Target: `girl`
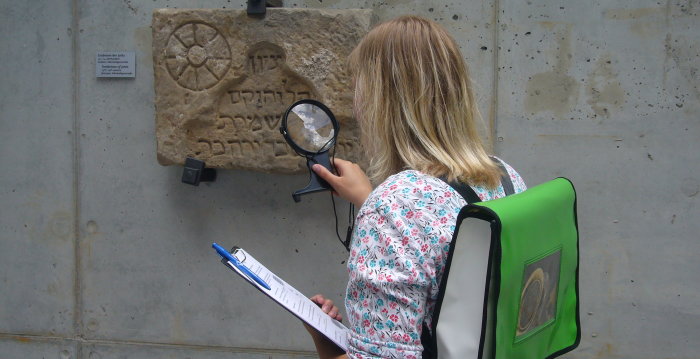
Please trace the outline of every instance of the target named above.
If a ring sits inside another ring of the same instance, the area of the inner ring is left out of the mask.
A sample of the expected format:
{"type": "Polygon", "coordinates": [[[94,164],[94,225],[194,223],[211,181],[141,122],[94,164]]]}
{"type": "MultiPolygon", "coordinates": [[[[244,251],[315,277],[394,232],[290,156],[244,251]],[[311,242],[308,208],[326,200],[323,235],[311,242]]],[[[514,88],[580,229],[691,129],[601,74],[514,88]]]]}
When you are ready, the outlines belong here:
{"type": "MultiPolygon", "coordinates": [[[[334,188],[335,193],[359,207],[348,263],[349,280],[345,303],[351,330],[348,353],[344,352],[314,330],[310,331],[321,358],[422,358],[423,350],[420,339],[424,322],[429,327],[458,212],[467,202],[442,179],[469,184],[484,202],[505,195],[500,179],[502,173],[494,159],[488,156],[479,138],[475,124],[479,116],[466,65],[456,43],[443,28],[434,22],[414,16],[405,16],[381,24],[368,33],[350,55],[349,65],[355,81],[354,111],[362,132],[361,140],[370,160],[367,176],[356,164],[336,158],[337,176],[318,165],[313,169],[334,188]],[[379,185],[373,190],[369,177],[379,185]]],[[[340,319],[337,308],[320,294],[311,298],[334,318],[340,319]]],[[[503,162],[517,194],[525,189],[525,185],[516,171],[503,162]]]]}

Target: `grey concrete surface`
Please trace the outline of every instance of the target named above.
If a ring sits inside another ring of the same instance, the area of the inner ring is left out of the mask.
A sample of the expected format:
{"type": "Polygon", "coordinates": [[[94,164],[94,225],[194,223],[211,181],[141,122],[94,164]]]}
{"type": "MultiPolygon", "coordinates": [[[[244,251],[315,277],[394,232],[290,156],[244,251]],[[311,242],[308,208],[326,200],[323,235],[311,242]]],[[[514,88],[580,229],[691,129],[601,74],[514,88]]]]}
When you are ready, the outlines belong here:
{"type": "Polygon", "coordinates": [[[700,330],[700,291],[693,273],[700,273],[700,263],[694,259],[700,251],[697,238],[700,209],[697,204],[700,155],[698,143],[699,77],[696,69],[700,65],[698,33],[698,12],[687,2],[636,1],[633,8],[626,1],[568,2],[553,7],[515,1],[501,3],[498,97],[498,152],[518,166],[530,183],[536,183],[558,176],[568,176],[577,187],[581,237],[581,271],[583,344],[571,357],[632,358],[691,358],[698,357],[696,339],[700,330]]]}
{"type": "Polygon", "coordinates": [[[0,353],[3,359],[42,359],[46,358],[67,359],[73,359],[78,358],[78,346],[76,341],[56,338],[42,338],[22,336],[4,336],[0,338],[0,353]]]}
{"type": "Polygon", "coordinates": [[[2,208],[0,219],[0,332],[71,336],[73,332],[75,266],[73,231],[75,215],[74,177],[73,116],[71,16],[70,1],[34,2],[19,5],[4,1],[0,3],[0,28],[4,34],[0,47],[0,79],[2,88],[0,98],[0,161],[0,188],[2,208]]]}
{"type": "Polygon", "coordinates": [[[82,195],[80,225],[84,235],[81,239],[83,312],[81,326],[89,338],[166,343],[262,348],[309,349],[310,340],[307,335],[289,335],[304,329],[297,321],[275,306],[263,301],[247,284],[235,280],[227,269],[217,261],[210,242],[244,247],[279,273],[288,273],[288,281],[303,287],[320,282],[335,295],[343,293],[342,282],[329,282],[344,275],[342,248],[334,243],[328,216],[328,196],[312,197],[297,206],[291,201],[290,192],[304,184],[305,178],[221,171],[215,184],[192,187],[180,183],[181,169],[160,167],[154,160],[153,80],[150,47],[150,14],[155,4],[144,3],[150,8],[139,7],[135,12],[119,3],[100,4],[85,1],[80,8],[87,16],[81,16],[80,61],[85,67],[93,68],[95,52],[110,49],[136,49],[139,60],[136,80],[95,80],[92,73],[82,71],[80,81],[81,94],[80,113],[82,130],[80,188],[82,195]],[[336,274],[311,280],[319,266],[336,274]],[[128,37],[113,28],[131,29],[128,37]],[[308,266],[311,257],[319,263],[308,266]]]}
{"type": "MultiPolygon", "coordinates": [[[[152,9],[166,7],[243,8],[244,1],[125,0],[121,1],[0,1],[0,26],[8,36],[0,38],[0,169],[0,202],[0,358],[207,358],[224,356],[238,358],[284,358],[313,357],[311,342],[300,323],[230,273],[211,250],[211,242],[244,247],[306,294],[321,292],[342,302],[346,280],[344,249],[335,240],[331,202],[326,195],[307,196],[300,205],[292,202],[290,192],[306,184],[306,176],[278,176],[242,171],[220,171],[216,183],[192,187],[180,183],[181,168],[159,166],[156,162],[150,29],[152,9]],[[95,79],[94,58],[97,51],[136,51],[136,79],[95,79]]],[[[582,344],[566,358],[696,358],[700,348],[694,340],[700,332],[700,294],[698,254],[700,170],[699,77],[698,4],[697,0],[656,1],[451,1],[285,0],[285,7],[373,8],[380,21],[411,12],[439,21],[454,35],[470,64],[485,124],[496,153],[515,166],[531,186],[557,176],[568,176],[577,187],[581,236],[582,344]]],[[[338,203],[342,233],[348,205],[338,203]]]]}

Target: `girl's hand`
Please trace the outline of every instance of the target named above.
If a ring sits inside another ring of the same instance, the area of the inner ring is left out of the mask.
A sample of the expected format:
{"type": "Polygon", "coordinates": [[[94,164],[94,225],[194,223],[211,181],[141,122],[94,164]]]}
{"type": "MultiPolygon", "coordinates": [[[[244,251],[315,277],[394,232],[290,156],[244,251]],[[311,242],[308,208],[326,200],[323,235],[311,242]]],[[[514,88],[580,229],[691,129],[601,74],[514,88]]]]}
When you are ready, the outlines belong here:
{"type": "MultiPolygon", "coordinates": [[[[305,323],[303,323],[305,327],[310,334],[313,340],[320,358],[323,359],[348,359],[344,351],[325,336],[312,327],[305,323]]],[[[327,314],[332,318],[341,321],[342,317],[339,313],[338,307],[334,305],[332,300],[326,299],[322,294],[318,294],[310,298],[316,304],[327,314]]]]}
{"type": "Polygon", "coordinates": [[[330,184],[336,194],[342,198],[354,204],[359,208],[365,202],[372,190],[372,186],[367,176],[364,172],[358,165],[346,160],[335,158],[334,165],[339,175],[335,175],[319,164],[315,164],[312,168],[320,177],[330,184]]]}
{"type": "Polygon", "coordinates": [[[324,313],[328,314],[332,318],[339,321],[342,321],[342,316],[339,312],[339,307],[335,306],[333,301],[329,299],[324,298],[324,296],[320,294],[316,294],[316,295],[310,298],[310,299],[320,307],[324,313]]]}
{"type": "MultiPolygon", "coordinates": [[[[320,307],[324,313],[328,314],[331,318],[342,322],[342,316],[339,312],[339,308],[335,306],[332,300],[325,298],[322,294],[317,294],[309,299],[320,307]]],[[[303,322],[304,325],[307,330],[314,339],[315,341],[320,340],[325,340],[325,337],[321,334],[315,329],[307,324],[303,322]]]]}

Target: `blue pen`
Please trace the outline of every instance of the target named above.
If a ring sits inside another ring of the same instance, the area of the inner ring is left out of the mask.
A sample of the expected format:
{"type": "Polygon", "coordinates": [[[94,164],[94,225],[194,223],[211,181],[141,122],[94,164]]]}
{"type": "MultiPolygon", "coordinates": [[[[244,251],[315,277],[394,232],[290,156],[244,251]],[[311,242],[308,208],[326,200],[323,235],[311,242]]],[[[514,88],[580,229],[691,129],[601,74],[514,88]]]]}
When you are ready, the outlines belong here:
{"type": "Polygon", "coordinates": [[[263,280],[261,278],[251,271],[236,258],[230,253],[225,249],[216,243],[213,243],[212,246],[222,257],[232,263],[235,267],[241,271],[250,278],[266,289],[271,290],[270,286],[263,280]]]}

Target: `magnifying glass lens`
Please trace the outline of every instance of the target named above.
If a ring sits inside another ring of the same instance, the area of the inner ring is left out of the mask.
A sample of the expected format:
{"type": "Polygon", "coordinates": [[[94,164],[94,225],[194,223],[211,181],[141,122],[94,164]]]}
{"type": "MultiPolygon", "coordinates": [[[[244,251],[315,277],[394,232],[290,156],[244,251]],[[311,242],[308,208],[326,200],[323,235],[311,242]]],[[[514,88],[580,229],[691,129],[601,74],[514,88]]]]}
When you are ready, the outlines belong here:
{"type": "Polygon", "coordinates": [[[326,150],[332,146],[335,133],[333,124],[328,114],[318,106],[308,103],[302,103],[293,107],[289,113],[287,119],[287,132],[291,141],[304,150],[311,152],[320,152],[326,150]]]}

